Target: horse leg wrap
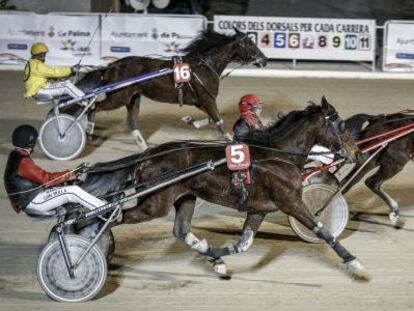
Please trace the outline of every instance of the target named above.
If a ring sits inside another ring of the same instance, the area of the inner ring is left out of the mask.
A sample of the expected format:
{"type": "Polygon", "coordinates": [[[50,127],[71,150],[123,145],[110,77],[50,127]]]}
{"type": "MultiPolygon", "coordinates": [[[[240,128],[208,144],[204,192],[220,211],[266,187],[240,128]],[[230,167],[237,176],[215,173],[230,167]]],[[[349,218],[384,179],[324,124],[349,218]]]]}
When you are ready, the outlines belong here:
{"type": "Polygon", "coordinates": [[[191,232],[187,234],[184,241],[192,250],[195,250],[199,252],[200,253],[205,254],[208,250],[209,249],[207,241],[204,239],[201,241],[193,234],[191,232]]]}
{"type": "Polygon", "coordinates": [[[88,121],[87,126],[86,133],[89,135],[93,135],[95,124],[95,122],[88,121]]]}
{"type": "Polygon", "coordinates": [[[139,146],[143,148],[144,150],[148,148],[148,144],[147,146],[146,142],[141,133],[138,129],[134,129],[131,133],[133,136],[135,140],[138,145],[139,146]]]}
{"type": "Polygon", "coordinates": [[[326,241],[339,256],[343,259],[344,263],[350,262],[351,261],[355,259],[355,257],[348,252],[332,235],[329,231],[324,228],[321,223],[318,223],[318,226],[313,229],[313,232],[320,238],[326,241]]]}
{"type": "Polygon", "coordinates": [[[224,122],[221,118],[219,121],[215,123],[218,129],[227,140],[232,140],[232,136],[227,132],[224,125],[224,122]]]}
{"type": "Polygon", "coordinates": [[[220,258],[216,259],[208,260],[213,263],[214,271],[221,276],[226,276],[227,272],[227,270],[225,262],[220,258]]]}
{"type": "Polygon", "coordinates": [[[214,258],[218,258],[222,257],[239,253],[243,253],[247,251],[251,246],[253,242],[254,237],[254,233],[251,229],[247,229],[249,230],[244,231],[239,240],[237,244],[224,247],[220,248],[214,248],[210,247],[207,252],[207,256],[214,258]]]}
{"type": "Polygon", "coordinates": [[[221,257],[230,255],[235,254],[238,252],[234,244],[233,246],[229,246],[221,248],[215,248],[209,247],[206,253],[207,256],[213,258],[219,258],[221,257]]]}
{"type": "Polygon", "coordinates": [[[241,236],[239,241],[236,245],[237,254],[238,253],[243,253],[248,251],[248,250],[251,246],[253,244],[254,234],[253,230],[249,229],[246,229],[241,236]]]}

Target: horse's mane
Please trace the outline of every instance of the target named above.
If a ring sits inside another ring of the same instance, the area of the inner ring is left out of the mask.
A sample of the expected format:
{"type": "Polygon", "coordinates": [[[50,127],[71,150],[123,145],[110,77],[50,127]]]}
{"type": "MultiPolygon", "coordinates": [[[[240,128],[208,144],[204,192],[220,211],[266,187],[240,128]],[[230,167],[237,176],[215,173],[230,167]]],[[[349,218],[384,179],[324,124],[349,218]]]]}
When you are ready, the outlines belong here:
{"type": "Polygon", "coordinates": [[[196,56],[205,53],[214,47],[227,41],[231,40],[233,36],[228,36],[208,29],[203,31],[194,39],[190,42],[188,46],[181,50],[188,56],[196,56]]]}
{"type": "Polygon", "coordinates": [[[315,113],[323,111],[322,110],[321,106],[312,103],[303,110],[292,111],[285,115],[280,117],[263,130],[255,130],[251,131],[247,140],[248,144],[253,144],[270,145],[272,142],[284,140],[287,137],[291,136],[293,132],[295,132],[305,118],[315,113]]]}

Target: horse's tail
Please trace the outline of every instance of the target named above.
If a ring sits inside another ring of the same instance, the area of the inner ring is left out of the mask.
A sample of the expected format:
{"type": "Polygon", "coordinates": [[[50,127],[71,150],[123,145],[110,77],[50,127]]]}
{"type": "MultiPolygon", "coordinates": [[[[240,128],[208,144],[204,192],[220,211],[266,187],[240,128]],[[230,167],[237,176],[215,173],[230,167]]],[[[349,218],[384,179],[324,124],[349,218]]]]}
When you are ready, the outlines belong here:
{"type": "Polygon", "coordinates": [[[345,123],[346,127],[351,134],[353,139],[355,140],[359,139],[360,136],[364,130],[366,128],[373,123],[378,120],[384,117],[382,116],[384,115],[377,115],[361,114],[357,114],[345,120],[345,123]]]}

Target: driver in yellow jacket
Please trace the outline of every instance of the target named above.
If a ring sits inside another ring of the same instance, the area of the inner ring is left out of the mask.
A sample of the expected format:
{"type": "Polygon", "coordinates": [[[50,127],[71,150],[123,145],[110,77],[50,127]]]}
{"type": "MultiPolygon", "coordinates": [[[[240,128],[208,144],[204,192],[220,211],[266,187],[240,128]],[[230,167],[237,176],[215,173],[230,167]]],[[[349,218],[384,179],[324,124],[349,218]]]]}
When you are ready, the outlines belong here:
{"type": "Polygon", "coordinates": [[[85,94],[68,79],[61,81],[56,81],[56,79],[61,79],[68,78],[77,71],[79,66],[67,67],[54,67],[46,65],[45,62],[46,55],[49,51],[48,47],[43,43],[34,43],[31,48],[31,58],[27,63],[25,69],[25,86],[24,97],[27,98],[36,97],[37,95],[52,98],[66,94],[74,98],[83,96],[85,94]]]}

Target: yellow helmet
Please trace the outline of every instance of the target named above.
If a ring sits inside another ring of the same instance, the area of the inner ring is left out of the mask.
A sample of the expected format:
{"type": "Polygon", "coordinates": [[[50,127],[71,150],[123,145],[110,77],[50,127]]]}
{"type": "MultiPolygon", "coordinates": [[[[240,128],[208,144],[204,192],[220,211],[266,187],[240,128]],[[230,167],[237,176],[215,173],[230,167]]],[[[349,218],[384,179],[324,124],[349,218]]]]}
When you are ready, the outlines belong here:
{"type": "Polygon", "coordinates": [[[38,55],[40,54],[49,52],[49,50],[45,43],[37,42],[39,43],[34,43],[31,48],[31,55],[38,55]]]}

